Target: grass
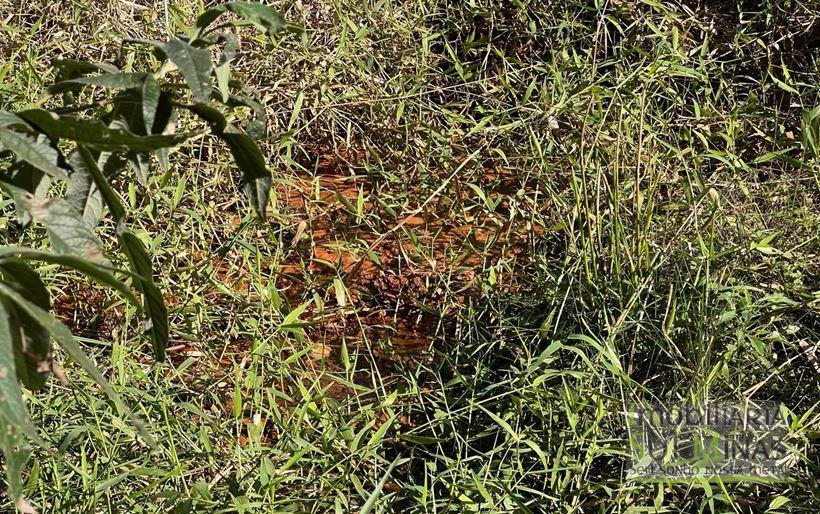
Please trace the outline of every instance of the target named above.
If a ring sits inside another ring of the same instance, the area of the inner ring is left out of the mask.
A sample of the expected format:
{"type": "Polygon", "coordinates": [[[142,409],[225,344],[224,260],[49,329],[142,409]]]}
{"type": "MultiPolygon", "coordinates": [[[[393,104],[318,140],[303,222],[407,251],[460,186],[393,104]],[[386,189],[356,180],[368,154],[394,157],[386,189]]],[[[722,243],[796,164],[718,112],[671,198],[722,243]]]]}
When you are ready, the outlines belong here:
{"type": "MultiPolygon", "coordinates": [[[[126,199],[138,234],[148,246],[172,315],[171,363],[155,366],[131,307],[57,269],[45,267],[57,308],[124,398],[146,420],[159,445],[151,450],[87,376],[67,362],[71,388],[52,380],[44,390],[26,395],[34,418],[58,453],[37,452],[27,482],[30,499],[44,512],[812,512],[818,511],[818,343],[820,339],[820,172],[816,122],[803,115],[818,106],[817,6],[792,2],[571,2],[331,2],[275,2],[288,20],[307,29],[273,44],[248,32],[238,71],[260,92],[270,112],[265,151],[276,181],[269,222],[261,223],[233,199],[239,177],[222,150],[203,139],[172,154],[176,172],[165,186],[158,172],[145,188],[128,183],[126,199]],[[628,459],[623,410],[638,397],[693,404],[703,400],[776,401],[786,408],[796,460],[788,483],[637,483],[624,480],[628,459]]],[[[139,67],[145,57],[118,50],[121,38],[180,34],[204,5],[192,0],[171,1],[168,11],[141,1],[2,3],[2,109],[33,104],[52,76],[52,58],[82,56],[139,67]]],[[[43,230],[18,231],[5,199],[1,243],[45,244],[43,230]]]]}

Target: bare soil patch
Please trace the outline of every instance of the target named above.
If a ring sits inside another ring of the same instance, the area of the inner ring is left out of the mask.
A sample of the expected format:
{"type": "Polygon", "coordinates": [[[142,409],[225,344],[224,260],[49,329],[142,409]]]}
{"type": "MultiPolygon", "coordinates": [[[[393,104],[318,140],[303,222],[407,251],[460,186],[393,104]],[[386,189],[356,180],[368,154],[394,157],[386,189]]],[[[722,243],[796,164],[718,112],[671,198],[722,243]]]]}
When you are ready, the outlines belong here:
{"type": "MultiPolygon", "coordinates": [[[[325,349],[319,358],[326,358],[345,341],[348,346],[371,342],[370,348],[378,359],[405,359],[424,353],[452,330],[455,311],[484,287],[484,270],[504,259],[514,265],[525,255],[540,231],[531,227],[520,217],[507,222],[507,201],[498,198],[523,186],[514,174],[498,169],[486,169],[482,181],[493,188],[487,189],[490,200],[498,202],[496,215],[482,213],[473,215],[465,203],[472,190],[461,185],[457,177],[453,184],[457,206],[440,203],[434,198],[421,213],[411,216],[388,211],[379,200],[379,186],[371,176],[350,174],[357,156],[355,152],[317,154],[314,177],[301,176],[276,189],[281,208],[294,217],[295,237],[279,270],[288,300],[293,307],[318,296],[321,309],[314,302],[305,314],[315,322],[306,330],[312,341],[325,349]],[[399,230],[391,231],[398,224],[403,224],[399,230]],[[453,209],[462,209],[455,217],[453,209]],[[343,282],[344,292],[337,291],[343,282]]],[[[417,204],[421,204],[426,197],[420,191],[417,204]]],[[[454,197],[452,190],[447,196],[450,203],[454,197]]]]}

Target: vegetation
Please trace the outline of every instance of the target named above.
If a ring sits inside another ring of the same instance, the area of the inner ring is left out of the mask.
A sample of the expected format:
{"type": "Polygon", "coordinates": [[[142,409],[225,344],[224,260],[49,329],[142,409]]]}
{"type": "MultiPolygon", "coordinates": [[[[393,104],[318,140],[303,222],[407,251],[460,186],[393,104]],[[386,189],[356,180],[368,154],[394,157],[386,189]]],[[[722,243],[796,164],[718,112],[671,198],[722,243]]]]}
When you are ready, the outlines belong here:
{"type": "Polygon", "coordinates": [[[256,4],[204,5],[200,0],[149,2],[30,2],[22,7],[0,0],[0,92],[3,196],[0,200],[0,360],[3,409],[5,463],[9,478],[5,510],[57,512],[817,512],[819,491],[820,207],[820,7],[809,2],[582,1],[271,2],[282,16],[256,4]],[[623,478],[630,461],[623,412],[637,398],[692,404],[712,399],[777,402],[788,425],[792,458],[788,482],[633,482],[623,478]]]}
{"type": "MultiPolygon", "coordinates": [[[[20,226],[36,220],[46,227],[52,252],[5,246],[0,261],[0,348],[2,392],[0,396],[0,428],[7,471],[9,495],[20,511],[32,510],[23,495],[20,472],[28,453],[25,435],[49,450],[51,446],[40,438],[23,405],[18,380],[32,390],[40,389],[52,372],[68,386],[64,371],[54,361],[51,344],[52,337],[90,375],[122,411],[129,411],[62,322],[50,315],[50,293],[26,260],[41,260],[72,268],[115,289],[148,315],[148,331],[156,359],[163,361],[169,338],[168,315],[161,292],[154,282],[151,261],[142,242],[128,227],[123,202],[111,183],[130,165],[139,184],[147,185],[150,155],[154,153],[164,169],[169,168],[167,149],[194,137],[195,133],[176,134],[177,109],[184,108],[207,121],[213,133],[226,143],[243,175],[244,188],[252,206],[264,218],[272,178],[260,150],[250,135],[235,128],[211,102],[212,97],[229,106],[251,106],[258,116],[251,127],[256,138],[262,136],[265,112],[258,101],[232,94],[231,89],[242,85],[230,79],[229,65],[239,45],[232,34],[215,33],[208,28],[223,12],[231,12],[274,35],[286,25],[276,11],[260,4],[230,2],[199,15],[192,36],[165,41],[134,40],[153,48],[158,57],[168,64],[155,73],[123,71],[111,65],[69,59],[54,61],[60,79],[47,90],[50,95],[63,94],[63,106],[48,110],[37,108],[16,112],[0,111],[0,148],[15,159],[5,172],[0,185],[14,201],[20,226]],[[106,206],[122,252],[127,256],[136,285],[145,298],[141,307],[127,286],[113,276],[94,231],[106,206]],[[108,98],[86,98],[81,94],[89,86],[122,92],[108,98]],[[62,198],[49,196],[52,177],[67,182],[62,198]],[[226,45],[217,66],[213,65],[208,48],[222,42],[226,45]],[[165,81],[170,70],[177,70],[185,80],[185,86],[165,81]],[[188,90],[193,103],[181,103],[179,91],[188,90]],[[61,142],[74,143],[66,159],[61,142]]],[[[153,439],[144,431],[142,436],[154,446],[153,439]]]]}

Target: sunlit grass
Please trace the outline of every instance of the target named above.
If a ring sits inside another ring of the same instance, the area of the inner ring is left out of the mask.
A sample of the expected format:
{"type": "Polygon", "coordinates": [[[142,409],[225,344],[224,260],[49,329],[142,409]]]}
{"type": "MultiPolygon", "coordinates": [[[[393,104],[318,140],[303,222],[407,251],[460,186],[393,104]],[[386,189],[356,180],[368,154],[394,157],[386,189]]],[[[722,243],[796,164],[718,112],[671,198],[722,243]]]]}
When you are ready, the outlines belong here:
{"type": "MultiPolygon", "coordinates": [[[[816,512],[818,505],[818,397],[820,172],[802,114],[818,105],[817,54],[805,40],[820,15],[816,8],[768,6],[742,26],[733,7],[715,12],[675,2],[610,2],[599,8],[566,2],[522,8],[506,2],[277,2],[287,19],[306,28],[273,44],[248,33],[238,71],[258,89],[271,112],[265,149],[276,184],[266,224],[232,201],[239,177],[223,150],[198,142],[173,154],[174,176],[163,186],[160,174],[123,196],[151,255],[172,316],[171,363],[155,366],[133,311],[53,268],[52,295],[71,296],[66,317],[84,301],[109,321],[86,323],[79,336],[126,401],[147,421],[160,446],[151,451],[87,376],[68,364],[71,389],[54,382],[29,398],[33,417],[58,453],[38,452],[28,479],[29,498],[45,512],[422,512],[764,512],[778,495],[791,501],[773,512],[816,512]],[[695,403],[709,399],[778,401],[789,408],[799,461],[786,484],[636,484],[623,482],[629,459],[622,410],[636,398],[695,403]]],[[[127,2],[70,2],[9,7],[0,45],[3,109],[36,102],[59,55],[131,62],[130,50],[118,53],[122,37],[161,37],[180,31],[203,6],[196,2],[172,1],[169,10],[127,2]]],[[[5,216],[0,241],[42,245],[40,231],[19,232],[5,216]]]]}

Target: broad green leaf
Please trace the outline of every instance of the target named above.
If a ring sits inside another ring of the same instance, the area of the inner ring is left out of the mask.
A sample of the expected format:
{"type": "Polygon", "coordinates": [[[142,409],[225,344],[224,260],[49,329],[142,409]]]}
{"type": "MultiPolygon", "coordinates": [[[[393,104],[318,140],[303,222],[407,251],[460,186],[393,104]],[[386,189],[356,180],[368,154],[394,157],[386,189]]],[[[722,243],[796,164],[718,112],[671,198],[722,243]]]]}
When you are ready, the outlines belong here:
{"type": "MultiPolygon", "coordinates": [[[[73,171],[70,177],[65,197],[68,202],[80,213],[85,221],[92,227],[96,227],[102,217],[103,199],[94,178],[93,171],[87,163],[86,159],[80,155],[79,148],[84,145],[78,145],[76,149],[70,154],[69,159],[73,171]]],[[[94,161],[94,165],[106,179],[115,177],[126,164],[126,157],[120,154],[113,154],[109,152],[94,152],[89,150],[91,158],[98,156],[94,161]]]]}
{"type": "Polygon", "coordinates": [[[102,118],[110,129],[125,129],[136,135],[143,136],[147,135],[145,128],[145,121],[143,115],[143,99],[141,90],[133,89],[120,92],[113,99],[113,107],[110,113],[102,118]]]}
{"type": "Polygon", "coordinates": [[[123,250],[126,254],[133,270],[140,278],[137,282],[138,287],[144,295],[145,309],[148,313],[151,324],[150,332],[155,358],[160,362],[164,360],[169,337],[168,315],[161,292],[153,280],[153,273],[151,261],[141,241],[122,222],[117,225],[117,235],[123,250]]]}
{"type": "Polygon", "coordinates": [[[72,255],[59,255],[44,251],[21,247],[2,246],[0,250],[0,258],[15,257],[25,260],[35,260],[55,264],[76,270],[99,283],[112,288],[118,292],[133,305],[139,306],[139,302],[128,287],[114,276],[108,269],[94,262],[72,255]]]}
{"type": "Polygon", "coordinates": [[[15,362],[15,352],[13,342],[13,333],[18,331],[18,327],[13,326],[11,317],[4,299],[0,297],[0,419],[3,423],[1,432],[5,434],[12,432],[16,435],[26,434],[42,446],[48,446],[38,435],[36,429],[30,422],[27,411],[22,399],[22,392],[18,379],[15,362]]]}
{"type": "Polygon", "coordinates": [[[239,48],[239,44],[237,38],[232,34],[227,33],[220,35],[219,39],[225,42],[225,47],[222,55],[214,71],[219,91],[223,102],[228,102],[230,95],[229,84],[230,86],[230,63],[239,48]]]}
{"type": "Polygon", "coordinates": [[[142,97],[141,108],[146,134],[162,133],[162,130],[154,131],[154,124],[161,96],[161,91],[153,75],[148,74],[143,81],[141,91],[142,97]]]}
{"type": "Polygon", "coordinates": [[[6,470],[6,483],[8,488],[6,493],[20,510],[27,508],[29,504],[23,496],[23,473],[31,451],[23,434],[27,435],[40,445],[47,448],[48,444],[42,440],[29,419],[15,371],[13,334],[17,331],[5,305],[6,300],[0,296],[0,445],[6,470]]]}
{"type": "MultiPolygon", "coordinates": [[[[100,72],[111,74],[118,74],[120,70],[116,67],[108,64],[73,60],[70,59],[66,60],[55,60],[52,64],[56,71],[55,76],[55,82],[60,82],[81,77],[86,74],[100,72]]],[[[74,103],[74,94],[79,92],[87,85],[83,84],[66,84],[60,92],[62,93],[66,104],[70,104],[74,103]]]]}
{"type": "Polygon", "coordinates": [[[286,24],[283,18],[272,8],[263,4],[254,2],[229,2],[207,10],[197,18],[196,25],[196,36],[200,35],[204,29],[208,27],[218,17],[222,14],[228,11],[233,13],[246,21],[251,23],[272,37],[285,28],[286,24]]]}
{"type": "Polygon", "coordinates": [[[78,212],[89,226],[96,227],[102,217],[103,207],[103,202],[102,198],[85,161],[76,149],[70,154],[68,159],[73,171],[69,179],[65,197],[66,201],[78,212]]]}
{"type": "Polygon", "coordinates": [[[152,126],[151,133],[156,134],[170,134],[174,133],[176,126],[176,114],[173,109],[172,100],[172,96],[170,93],[162,92],[157,103],[152,126]]]}
{"type": "Polygon", "coordinates": [[[204,30],[209,26],[221,15],[226,11],[225,5],[221,5],[207,10],[198,16],[195,24],[196,30],[195,29],[194,39],[199,38],[204,30]]]}
{"type": "MultiPolygon", "coordinates": [[[[11,127],[25,129],[30,129],[30,126],[21,118],[15,114],[7,111],[0,111],[0,128],[6,128],[11,127]]],[[[2,149],[2,144],[0,144],[0,149],[2,149]]]]}
{"type": "Polygon", "coordinates": [[[122,202],[99,167],[93,153],[87,148],[82,145],[78,145],[77,150],[78,159],[82,164],[90,176],[101,196],[105,201],[109,208],[115,221],[119,222],[125,215],[125,211],[122,202]]]}
{"type": "Polygon", "coordinates": [[[96,63],[85,61],[81,61],[70,59],[60,59],[52,62],[52,66],[57,70],[57,80],[60,81],[78,77],[84,74],[100,71],[113,74],[119,73],[120,70],[115,66],[105,63],[96,63]]]}
{"type": "Polygon", "coordinates": [[[246,134],[239,131],[227,123],[223,113],[205,104],[182,105],[207,121],[211,127],[212,131],[228,145],[236,163],[242,173],[244,190],[257,214],[263,219],[266,215],[266,207],[272,180],[271,175],[266,166],[265,159],[255,142],[246,134]]]}
{"type": "Polygon", "coordinates": [[[227,102],[229,97],[230,68],[228,63],[215,66],[215,76],[217,81],[217,85],[223,102],[227,102]]]}
{"type": "Polygon", "coordinates": [[[11,331],[13,355],[15,366],[15,372],[18,380],[31,390],[36,390],[44,384],[47,377],[39,375],[36,366],[31,365],[25,354],[26,341],[21,320],[21,314],[13,303],[9,303],[5,308],[9,319],[9,324],[15,329],[11,331]]]}
{"type": "Polygon", "coordinates": [[[145,73],[113,73],[75,78],[61,81],[49,87],[47,91],[51,94],[56,94],[76,89],[76,86],[96,86],[108,89],[121,89],[140,88],[149,74],[145,73]]]}
{"type": "Polygon", "coordinates": [[[48,174],[57,178],[64,179],[68,177],[66,170],[60,167],[58,163],[60,160],[59,152],[47,142],[47,139],[41,137],[36,139],[30,136],[21,133],[6,129],[0,127],[0,143],[7,149],[13,152],[17,160],[27,162],[36,168],[48,174]]]}
{"type": "Polygon", "coordinates": [[[284,20],[277,11],[270,7],[257,2],[228,2],[225,6],[228,10],[252,23],[261,29],[267,31],[268,35],[272,37],[285,28],[286,24],[284,20]]]}
{"type": "Polygon", "coordinates": [[[132,268],[138,277],[137,284],[145,299],[145,305],[144,310],[148,313],[151,323],[150,332],[155,354],[158,360],[163,361],[168,339],[168,315],[161,293],[153,281],[153,272],[150,260],[140,240],[135,236],[120,222],[126,213],[119,197],[96,164],[93,154],[85,147],[79,144],[77,151],[85,161],[86,166],[118,225],[117,230],[118,238],[122,247],[128,258],[132,268]]]}
{"type": "MultiPolygon", "coordinates": [[[[43,309],[48,310],[51,308],[50,294],[37,273],[26,263],[18,257],[5,257],[0,260],[0,272],[5,278],[7,284],[22,294],[25,294],[28,299],[43,309]]],[[[46,344],[34,348],[37,354],[44,356],[50,352],[50,347],[46,341],[46,344]]]]}
{"type": "Polygon", "coordinates": [[[198,49],[179,39],[173,39],[162,45],[161,49],[170,61],[176,65],[183,76],[197,102],[207,102],[211,95],[212,88],[211,81],[211,74],[213,70],[209,51],[202,49],[198,49]]]}
{"type": "MultiPolygon", "coordinates": [[[[157,106],[146,106],[146,102],[143,98],[142,92],[134,93],[134,101],[127,100],[120,103],[113,114],[115,119],[110,122],[109,128],[116,130],[126,130],[138,135],[143,136],[150,134],[145,126],[150,122],[143,117],[147,111],[152,116],[150,123],[152,129],[155,119],[157,106]]],[[[149,165],[149,157],[147,153],[129,151],[124,155],[130,167],[134,172],[140,184],[146,186],[148,181],[149,165]]],[[[153,101],[148,98],[148,102],[153,101]]]]}
{"type": "Polygon", "coordinates": [[[149,159],[147,154],[143,153],[129,152],[126,156],[128,160],[130,168],[133,170],[137,178],[138,182],[141,186],[146,187],[148,183],[149,165],[149,159]]]}
{"type": "Polygon", "coordinates": [[[163,133],[167,125],[172,112],[172,107],[169,100],[170,94],[162,92],[155,78],[148,73],[138,87],[121,92],[113,98],[114,107],[110,114],[105,117],[109,127],[115,129],[125,129],[136,135],[142,136],[163,133]]]}
{"type": "Polygon", "coordinates": [[[27,300],[22,296],[2,282],[0,282],[0,296],[5,296],[21,310],[26,312],[34,320],[44,327],[68,354],[75,361],[93,378],[117,407],[129,417],[144,439],[151,447],[155,446],[154,440],[146,430],[142,421],[130,411],[99,370],[80,347],[69,330],[57,319],[48,312],[27,300]]]}
{"type": "Polygon", "coordinates": [[[89,120],[68,116],[60,116],[41,109],[33,109],[18,113],[21,117],[37,127],[52,139],[66,139],[91,146],[99,150],[120,151],[149,152],[157,149],[175,146],[196,134],[176,134],[139,136],[127,130],[110,128],[96,120],[89,120]]]}
{"type": "MultiPolygon", "coordinates": [[[[7,195],[13,199],[17,216],[18,222],[22,226],[28,226],[32,219],[31,215],[28,210],[26,200],[32,194],[27,191],[17,186],[9,181],[5,178],[0,179],[0,191],[4,191],[7,195]]],[[[3,197],[0,194],[0,199],[3,197]]]]}
{"type": "Polygon", "coordinates": [[[22,474],[31,453],[30,449],[26,441],[19,433],[15,432],[11,424],[4,417],[0,417],[3,426],[0,429],[0,438],[6,471],[7,483],[7,495],[15,504],[18,510],[27,509],[31,506],[24,497],[22,474]]]}
{"type": "Polygon", "coordinates": [[[29,193],[37,197],[44,197],[48,192],[51,185],[50,177],[26,162],[22,161],[14,164],[0,177],[0,188],[5,189],[14,200],[18,222],[24,227],[29,225],[32,218],[25,206],[25,199],[29,193]]]}
{"type": "Polygon", "coordinates": [[[155,154],[162,170],[166,172],[161,182],[162,188],[166,185],[168,178],[170,178],[170,170],[169,153],[167,148],[162,148],[155,151],[155,154]]]}
{"type": "Polygon", "coordinates": [[[51,245],[55,253],[65,255],[75,255],[99,263],[107,263],[102,251],[102,245],[99,239],[93,232],[92,228],[68,202],[61,198],[37,198],[31,197],[26,200],[26,207],[36,221],[43,223],[48,231],[51,245]]]}
{"type": "Polygon", "coordinates": [[[32,219],[31,213],[29,211],[27,201],[31,194],[27,191],[4,179],[0,181],[0,190],[4,191],[13,199],[18,222],[23,226],[27,226],[31,223],[32,219]]]}
{"type": "Polygon", "coordinates": [[[243,182],[243,188],[250,201],[252,206],[259,216],[264,219],[266,215],[266,208],[272,181],[271,173],[266,166],[265,160],[258,146],[248,135],[238,131],[229,125],[220,136],[228,145],[236,163],[242,172],[243,182]]]}
{"type": "MultiPolygon", "coordinates": [[[[176,127],[176,113],[173,108],[172,101],[172,96],[168,93],[162,92],[156,107],[151,133],[156,134],[174,134],[176,127]]],[[[162,168],[165,172],[169,169],[168,152],[168,148],[160,148],[154,152],[162,168]]]]}
{"type": "MultiPolygon", "coordinates": [[[[49,373],[49,367],[43,368],[47,363],[51,353],[51,343],[49,333],[24,312],[18,312],[12,305],[8,310],[19,332],[15,351],[16,373],[25,386],[33,390],[38,389],[44,385],[49,373]]],[[[0,274],[7,285],[44,310],[51,310],[50,294],[43,284],[39,276],[28,264],[17,258],[5,258],[0,261],[0,274]]]]}
{"type": "Polygon", "coordinates": [[[214,134],[218,135],[222,134],[227,126],[227,120],[222,112],[208,104],[202,103],[198,104],[176,104],[179,106],[189,110],[207,122],[214,134]]]}

